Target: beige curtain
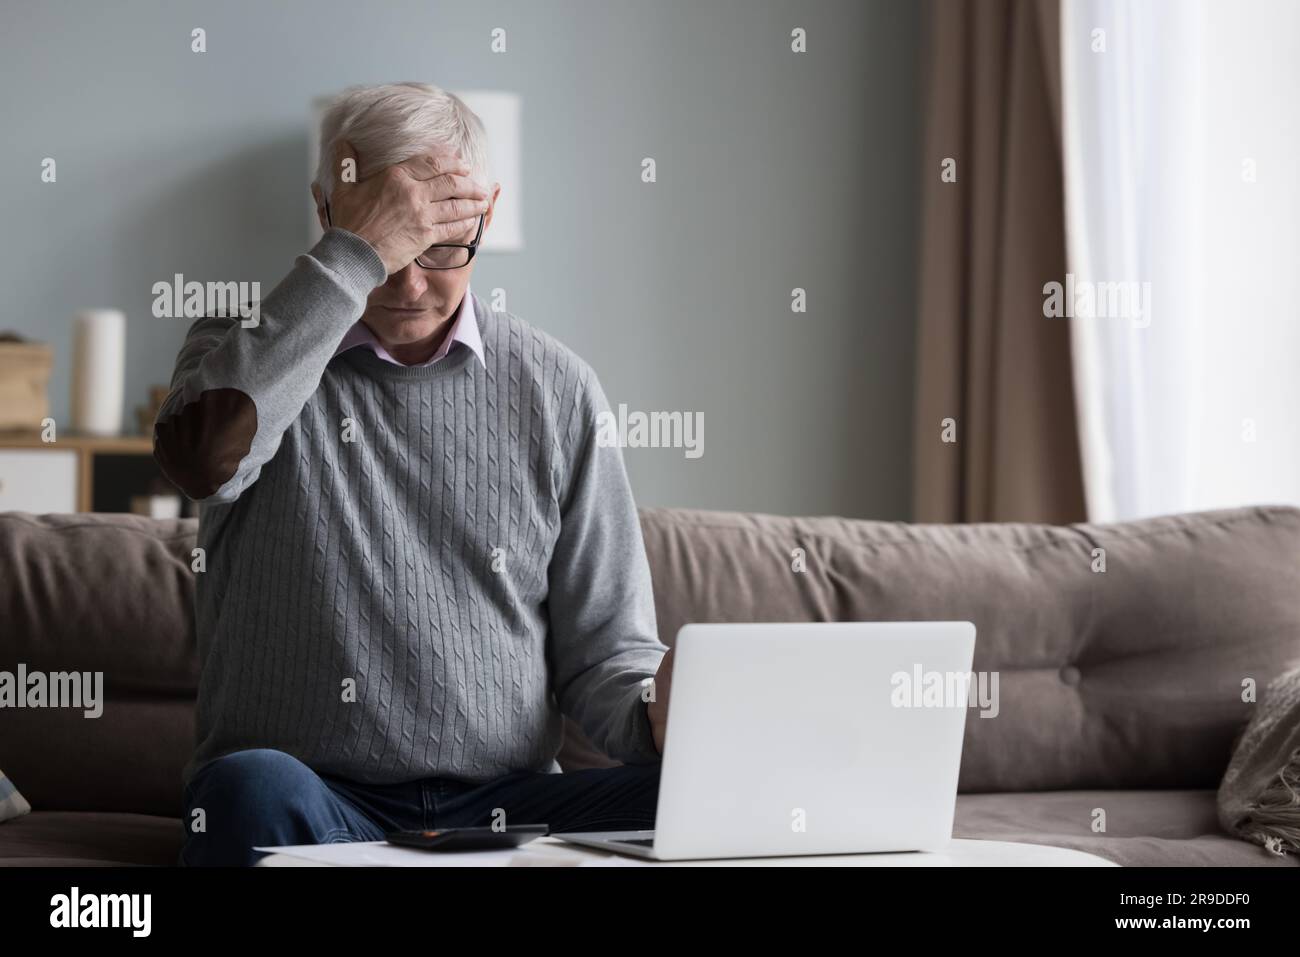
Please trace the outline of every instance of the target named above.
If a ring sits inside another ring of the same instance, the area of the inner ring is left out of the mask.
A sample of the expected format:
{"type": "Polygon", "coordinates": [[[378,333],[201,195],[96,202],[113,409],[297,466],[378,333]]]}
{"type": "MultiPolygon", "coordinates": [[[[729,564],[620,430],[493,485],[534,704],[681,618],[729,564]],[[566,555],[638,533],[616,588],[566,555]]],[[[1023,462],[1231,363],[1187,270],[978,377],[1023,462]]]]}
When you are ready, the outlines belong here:
{"type": "Polygon", "coordinates": [[[1030,521],[1065,523],[1084,520],[1085,509],[1073,395],[1068,321],[1043,317],[1043,284],[1064,279],[1066,257],[1060,120],[1059,11],[1056,0],[935,0],[929,3],[919,312],[914,495],[914,520],[939,522],[1030,521]],[[943,182],[941,175],[945,159],[955,160],[956,182],[943,182]],[[954,419],[956,442],[943,442],[943,421],[954,419]]]}

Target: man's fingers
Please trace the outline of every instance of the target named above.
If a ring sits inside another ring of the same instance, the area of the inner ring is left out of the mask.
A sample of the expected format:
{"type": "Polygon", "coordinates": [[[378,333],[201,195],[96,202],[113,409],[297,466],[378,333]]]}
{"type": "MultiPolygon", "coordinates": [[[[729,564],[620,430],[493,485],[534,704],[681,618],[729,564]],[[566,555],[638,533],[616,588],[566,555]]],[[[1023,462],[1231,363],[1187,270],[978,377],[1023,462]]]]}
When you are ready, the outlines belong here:
{"type": "Polygon", "coordinates": [[[428,189],[428,202],[456,198],[481,201],[488,199],[488,192],[475,180],[464,175],[446,174],[424,182],[428,189]]]}
{"type": "Polygon", "coordinates": [[[487,211],[488,204],[485,200],[454,198],[450,198],[433,202],[431,206],[432,217],[431,222],[435,225],[442,223],[455,223],[464,220],[477,220],[478,216],[487,211]]]}
{"type": "Polygon", "coordinates": [[[418,190],[422,201],[430,203],[459,198],[484,203],[489,197],[488,191],[475,180],[467,176],[448,173],[418,183],[418,190]]]}
{"type": "Polygon", "coordinates": [[[470,171],[469,167],[455,154],[450,152],[439,152],[435,153],[418,154],[396,165],[404,168],[414,179],[427,180],[447,174],[469,175],[470,171]]]}
{"type": "Polygon", "coordinates": [[[433,243],[461,241],[455,237],[464,237],[468,234],[466,242],[473,239],[472,231],[478,228],[478,214],[468,218],[449,222],[435,223],[434,228],[435,236],[433,243]]]}

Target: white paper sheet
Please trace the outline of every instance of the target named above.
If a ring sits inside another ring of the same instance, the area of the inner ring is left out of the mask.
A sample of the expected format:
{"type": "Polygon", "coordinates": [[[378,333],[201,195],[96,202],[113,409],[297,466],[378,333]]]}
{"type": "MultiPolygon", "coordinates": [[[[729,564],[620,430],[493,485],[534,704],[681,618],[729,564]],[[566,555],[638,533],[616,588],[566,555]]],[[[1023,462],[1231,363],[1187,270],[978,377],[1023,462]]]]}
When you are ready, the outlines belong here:
{"type": "Polygon", "coordinates": [[[439,852],[422,850],[394,845],[379,841],[295,846],[255,847],[254,850],[300,858],[318,863],[340,866],[441,867],[520,866],[650,866],[652,862],[599,852],[589,852],[569,846],[533,842],[518,848],[482,851],[439,852]]]}

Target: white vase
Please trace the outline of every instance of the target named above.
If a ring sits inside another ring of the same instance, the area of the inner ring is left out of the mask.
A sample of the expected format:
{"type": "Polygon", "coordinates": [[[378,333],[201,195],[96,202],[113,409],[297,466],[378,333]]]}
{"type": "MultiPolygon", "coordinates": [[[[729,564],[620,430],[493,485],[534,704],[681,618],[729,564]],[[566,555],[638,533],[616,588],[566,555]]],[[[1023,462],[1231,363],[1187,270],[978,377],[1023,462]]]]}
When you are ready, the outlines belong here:
{"type": "Polygon", "coordinates": [[[79,312],[74,321],[72,384],[72,427],[74,432],[91,435],[120,435],[123,430],[123,412],[126,316],[119,310],[95,309],[79,312]]]}

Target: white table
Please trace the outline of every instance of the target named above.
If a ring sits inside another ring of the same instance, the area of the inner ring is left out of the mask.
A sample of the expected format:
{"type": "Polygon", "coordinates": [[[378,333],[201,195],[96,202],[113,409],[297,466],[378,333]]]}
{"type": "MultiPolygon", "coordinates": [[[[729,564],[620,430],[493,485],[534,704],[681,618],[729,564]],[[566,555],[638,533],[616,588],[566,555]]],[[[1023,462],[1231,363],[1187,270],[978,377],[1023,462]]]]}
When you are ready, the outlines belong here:
{"type": "Polygon", "coordinates": [[[393,847],[382,841],[283,849],[260,860],[258,866],[711,866],[741,866],[934,867],[1107,867],[1119,865],[1086,852],[1043,845],[955,838],[944,852],[894,853],[655,862],[569,844],[547,836],[513,850],[448,854],[393,847]]]}

